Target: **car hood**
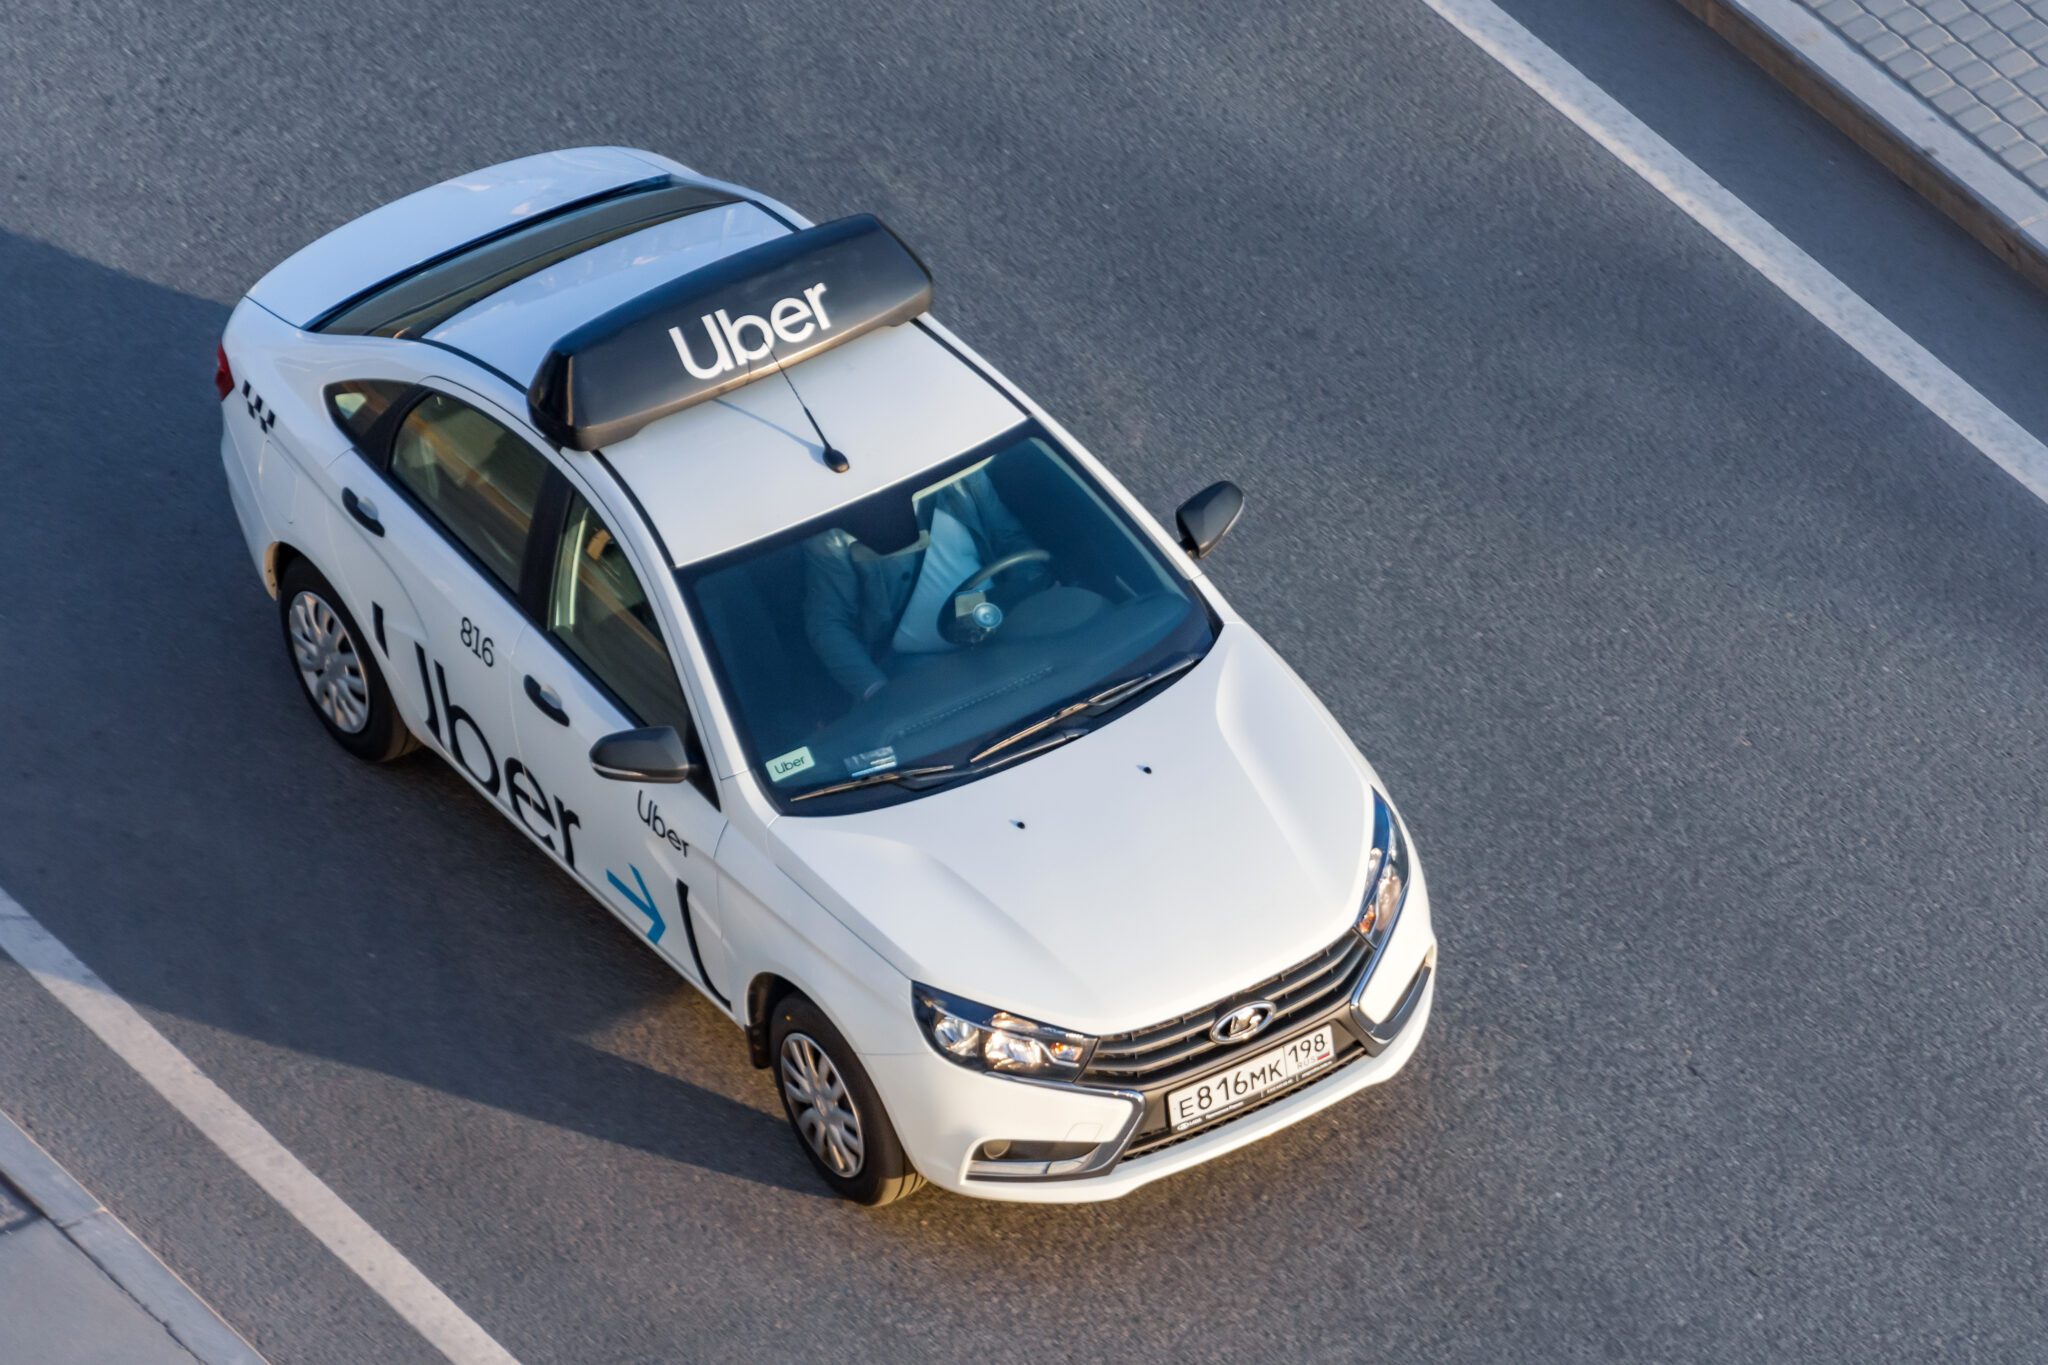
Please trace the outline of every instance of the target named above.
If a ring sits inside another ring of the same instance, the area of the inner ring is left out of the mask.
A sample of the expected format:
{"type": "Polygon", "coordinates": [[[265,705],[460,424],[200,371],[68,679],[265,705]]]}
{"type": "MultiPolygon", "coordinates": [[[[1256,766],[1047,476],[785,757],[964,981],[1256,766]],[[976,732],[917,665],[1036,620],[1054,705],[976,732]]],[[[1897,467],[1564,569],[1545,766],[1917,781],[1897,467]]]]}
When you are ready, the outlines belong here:
{"type": "Polygon", "coordinates": [[[1232,624],[1199,666],[1077,741],[985,778],[880,809],[839,816],[779,818],[772,826],[778,861],[794,879],[905,974],[944,991],[1084,1033],[1117,1033],[1175,1017],[1268,978],[1327,946],[1353,918],[1363,889],[1374,775],[1331,716],[1260,637],[1232,624]]]}

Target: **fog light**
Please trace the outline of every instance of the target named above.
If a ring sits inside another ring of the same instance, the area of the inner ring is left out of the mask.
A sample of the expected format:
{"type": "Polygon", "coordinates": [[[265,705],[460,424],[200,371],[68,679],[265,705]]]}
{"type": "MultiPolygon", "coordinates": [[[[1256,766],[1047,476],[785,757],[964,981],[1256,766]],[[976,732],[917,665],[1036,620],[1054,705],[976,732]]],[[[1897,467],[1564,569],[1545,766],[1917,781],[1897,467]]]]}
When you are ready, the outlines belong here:
{"type": "Polygon", "coordinates": [[[1054,1162],[1078,1159],[1095,1151],[1097,1144],[1077,1142],[1021,1141],[995,1139],[986,1141],[976,1149],[973,1159],[980,1161],[1054,1162]]]}

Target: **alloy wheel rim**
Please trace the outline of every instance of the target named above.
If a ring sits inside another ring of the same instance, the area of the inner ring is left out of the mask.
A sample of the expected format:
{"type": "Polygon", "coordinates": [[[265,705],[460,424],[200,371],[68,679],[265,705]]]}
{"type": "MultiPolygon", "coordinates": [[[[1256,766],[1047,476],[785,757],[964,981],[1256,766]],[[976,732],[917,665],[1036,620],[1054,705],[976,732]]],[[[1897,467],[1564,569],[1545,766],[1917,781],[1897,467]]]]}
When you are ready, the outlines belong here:
{"type": "Polygon", "coordinates": [[[352,735],[364,731],[369,721],[369,694],[363,667],[350,633],[333,607],[315,593],[303,590],[295,596],[288,614],[288,630],[301,682],[316,707],[339,732],[352,735]]]}
{"type": "Polygon", "coordinates": [[[808,1035],[795,1032],[785,1039],[781,1049],[780,1070],[782,1088],[798,1131],[821,1162],[838,1177],[851,1179],[859,1173],[864,1163],[864,1141],[859,1114],[842,1077],[827,1053],[808,1035]]]}

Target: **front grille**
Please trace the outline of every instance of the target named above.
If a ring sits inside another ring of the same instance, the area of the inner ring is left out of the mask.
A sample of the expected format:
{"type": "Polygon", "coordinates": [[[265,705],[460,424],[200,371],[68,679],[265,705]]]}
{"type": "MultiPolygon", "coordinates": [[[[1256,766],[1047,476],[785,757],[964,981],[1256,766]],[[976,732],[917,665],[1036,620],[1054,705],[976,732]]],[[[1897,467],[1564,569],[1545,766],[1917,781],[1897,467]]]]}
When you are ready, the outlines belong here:
{"type": "Polygon", "coordinates": [[[1147,1090],[1170,1085],[1225,1060],[1228,1054],[1251,1049],[1284,1036],[1294,1025],[1315,1018],[1339,1002],[1352,987],[1370,955],[1370,945],[1356,933],[1347,931],[1339,940],[1307,960],[1212,1005],[1145,1029],[1101,1038],[1082,1077],[1084,1083],[1147,1090]],[[1209,1031],[1221,1015],[1245,1001],[1267,999],[1277,1006],[1271,1022],[1254,1039],[1228,1044],[1216,1043],[1209,1031]]]}

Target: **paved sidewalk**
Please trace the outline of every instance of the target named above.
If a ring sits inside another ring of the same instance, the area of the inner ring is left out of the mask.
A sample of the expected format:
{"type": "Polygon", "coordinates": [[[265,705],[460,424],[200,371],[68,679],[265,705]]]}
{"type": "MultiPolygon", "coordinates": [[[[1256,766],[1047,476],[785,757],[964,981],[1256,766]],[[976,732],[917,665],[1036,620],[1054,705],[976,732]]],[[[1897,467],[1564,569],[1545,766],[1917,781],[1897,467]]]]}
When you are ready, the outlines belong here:
{"type": "Polygon", "coordinates": [[[0,1115],[0,1361],[10,1365],[263,1365],[262,1359],[141,1243],[5,1115],[0,1115]]]}
{"type": "Polygon", "coordinates": [[[1679,0],[2036,284],[2048,287],[2048,0],[1679,0]]]}

